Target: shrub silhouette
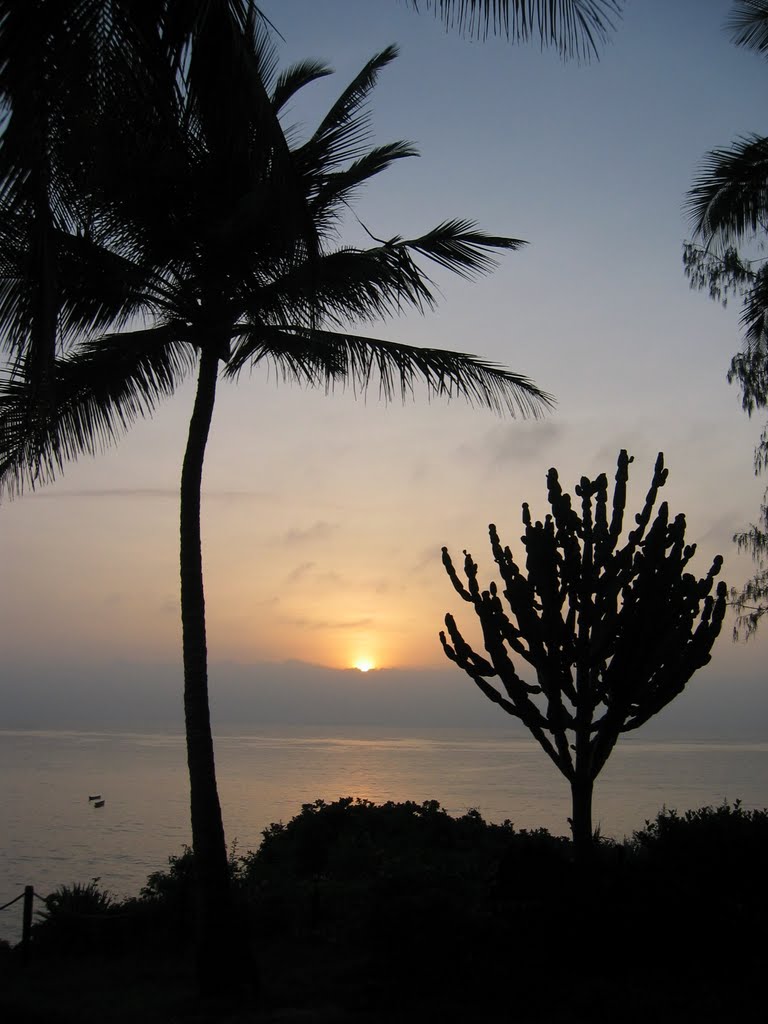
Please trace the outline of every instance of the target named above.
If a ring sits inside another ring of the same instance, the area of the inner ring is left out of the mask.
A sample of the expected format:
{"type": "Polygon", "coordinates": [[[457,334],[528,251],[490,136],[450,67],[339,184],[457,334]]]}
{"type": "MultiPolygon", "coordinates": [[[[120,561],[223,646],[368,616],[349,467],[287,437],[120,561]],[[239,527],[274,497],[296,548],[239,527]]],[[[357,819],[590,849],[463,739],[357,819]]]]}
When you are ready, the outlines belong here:
{"type": "MultiPolygon", "coordinates": [[[[266,1005],[308,1016],[321,1009],[328,1019],[367,1019],[371,1009],[391,1020],[569,1020],[612,1021],[744,1019],[762,975],[763,948],[751,938],[766,916],[764,865],[768,856],[768,811],[745,811],[739,803],[678,814],[667,809],[624,844],[600,840],[588,871],[574,862],[571,841],[543,830],[516,831],[510,822],[488,824],[476,810],[453,819],[436,801],[375,804],[346,798],[306,804],[292,820],[267,827],[260,849],[235,859],[233,874],[240,909],[247,912],[264,967],[266,1005]]],[[[139,898],[119,903],[93,886],[63,887],[50,907],[46,938],[47,965],[72,952],[99,972],[111,956],[117,969],[160,972],[174,985],[189,926],[178,931],[178,910],[186,903],[193,855],[186,850],[149,878],[139,898]],[[73,947],[70,909],[96,913],[96,931],[84,930],[73,947]],[[110,930],[131,938],[117,945],[110,930]]]]}
{"type": "Polygon", "coordinates": [[[62,885],[45,898],[45,909],[38,911],[32,930],[32,939],[37,950],[66,950],[70,952],[79,952],[97,948],[109,943],[115,931],[109,926],[121,911],[121,904],[107,891],[101,890],[95,880],[85,884],[62,885]]]}
{"type": "Polygon", "coordinates": [[[732,805],[726,802],[716,807],[708,806],[678,814],[674,809],[664,809],[641,830],[634,833],[631,842],[633,853],[640,866],[651,870],[657,882],[661,882],[678,893],[707,892],[710,905],[713,900],[750,907],[756,911],[760,906],[768,910],[768,896],[765,885],[765,866],[768,861],[768,810],[746,810],[737,799],[732,805]]]}

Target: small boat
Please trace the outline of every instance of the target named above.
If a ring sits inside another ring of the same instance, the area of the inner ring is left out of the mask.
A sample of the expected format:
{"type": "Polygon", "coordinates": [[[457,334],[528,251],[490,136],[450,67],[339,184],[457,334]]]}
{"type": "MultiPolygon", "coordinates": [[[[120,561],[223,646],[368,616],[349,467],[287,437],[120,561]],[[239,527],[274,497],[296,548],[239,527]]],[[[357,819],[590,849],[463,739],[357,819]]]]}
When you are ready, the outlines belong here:
{"type": "Polygon", "coordinates": [[[100,808],[104,807],[105,803],[105,799],[98,799],[93,802],[94,809],[95,808],[100,808]]]}
{"type": "Polygon", "coordinates": [[[89,795],[88,798],[89,801],[96,801],[101,799],[101,794],[96,794],[98,795],[89,795]]]}

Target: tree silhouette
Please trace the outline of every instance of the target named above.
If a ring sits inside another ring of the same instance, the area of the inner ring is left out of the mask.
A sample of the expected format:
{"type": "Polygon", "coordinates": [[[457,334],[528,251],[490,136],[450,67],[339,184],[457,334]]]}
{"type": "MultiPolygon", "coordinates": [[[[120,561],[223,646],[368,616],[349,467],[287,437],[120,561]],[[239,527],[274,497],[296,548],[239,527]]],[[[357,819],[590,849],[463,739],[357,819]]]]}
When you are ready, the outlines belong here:
{"type": "MultiPolygon", "coordinates": [[[[753,133],[707,154],[685,202],[693,225],[693,240],[684,246],[684,269],[692,288],[707,290],[711,298],[724,304],[734,295],[742,301],[741,323],[744,330],[744,347],[733,357],[727,378],[741,387],[743,408],[749,415],[768,406],[768,262],[764,256],[768,232],[768,137],[753,133]]],[[[761,506],[759,522],[733,537],[739,549],[749,551],[758,567],[757,573],[731,597],[740,613],[733,633],[737,639],[742,629],[749,638],[768,609],[768,493],[761,506]]],[[[727,23],[733,42],[768,58],[768,2],[764,0],[736,0],[727,23]]],[[[764,428],[755,452],[755,473],[760,474],[768,464],[768,427],[764,428]]]]}
{"type": "Polygon", "coordinates": [[[719,582],[715,598],[710,593],[723,561],[718,555],[707,575],[699,580],[685,570],[696,549],[685,543],[685,516],[672,519],[665,501],[651,520],[658,493],[668,476],[660,453],[642,512],[635,517],[636,525],[620,546],[630,459],[624,450],[619,456],[610,516],[606,474],[591,481],[584,476],[574,491],[580,500],[580,512],[561,487],[555,468],[547,476],[549,513],[544,522],[533,522],[528,505],[523,503],[525,574],[508,547],[503,547],[493,523],[489,528],[492,553],[502,580],[502,594],[494,581],[486,591],[479,588],[477,563],[464,551],[465,584],[460,578],[445,546],[442,561],[457,593],[472,606],[480,621],[487,659],[468,644],[449,613],[439,637],[446,655],[469,675],[487,697],[525,725],[570,784],[572,799],[572,835],[578,857],[588,857],[592,842],[592,798],[594,782],[622,733],[637,729],[680,693],[696,670],[710,661],[710,650],[720,630],[726,606],[726,584],[719,582]],[[515,662],[532,667],[537,681],[530,684],[518,673],[515,662]],[[498,679],[503,691],[488,680],[498,679]]]}
{"type": "Polygon", "coordinates": [[[495,250],[517,250],[521,241],[483,233],[468,221],[452,219],[413,239],[395,236],[364,249],[338,243],[339,222],[360,188],[392,163],[415,153],[405,142],[367,148],[367,99],[380,71],[396,56],[391,46],[367,63],[304,142],[286,138],[279,117],[285,105],[298,91],[330,71],[325,65],[307,60],[277,75],[274,49],[252,2],[213,0],[152,5],[84,0],[29,5],[7,1],[0,5],[0,87],[7,116],[0,161],[0,324],[10,366],[0,382],[0,485],[8,495],[52,480],[68,460],[103,449],[197,369],[197,388],[180,479],[180,551],[185,713],[193,843],[199,898],[199,981],[206,991],[221,990],[239,969],[231,925],[227,854],[217,788],[209,709],[200,514],[203,463],[219,377],[236,378],[243,369],[269,364],[287,379],[328,388],[346,380],[362,391],[376,378],[384,398],[409,395],[420,380],[432,395],[457,396],[494,409],[537,414],[550,399],[526,378],[467,355],[382,341],[350,332],[348,323],[379,320],[407,308],[423,311],[436,303],[421,258],[468,278],[489,271],[495,250]],[[38,55],[42,87],[31,91],[23,43],[38,55]]]}

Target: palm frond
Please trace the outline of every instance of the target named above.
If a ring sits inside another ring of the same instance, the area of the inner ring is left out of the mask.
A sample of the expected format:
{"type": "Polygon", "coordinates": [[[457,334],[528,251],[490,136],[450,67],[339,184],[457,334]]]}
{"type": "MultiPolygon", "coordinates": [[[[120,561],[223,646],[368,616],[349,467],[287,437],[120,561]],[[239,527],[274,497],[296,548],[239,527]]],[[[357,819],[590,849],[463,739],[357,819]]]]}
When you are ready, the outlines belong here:
{"type": "Polygon", "coordinates": [[[369,114],[364,104],[378,77],[379,72],[397,56],[397,47],[389,46],[369,60],[332,106],[308,141],[293,153],[300,166],[323,167],[326,171],[346,161],[358,158],[361,154],[361,148],[369,134],[369,114]]]}
{"type": "Polygon", "coordinates": [[[732,41],[737,45],[753,49],[764,56],[768,56],[768,2],[764,0],[734,0],[734,5],[726,21],[725,26],[731,33],[732,41]]]}
{"type": "MultiPolygon", "coordinates": [[[[553,46],[563,58],[574,57],[588,61],[593,57],[599,57],[600,46],[608,41],[622,12],[623,0],[421,0],[427,9],[433,10],[446,26],[477,37],[485,37],[490,32],[504,35],[516,42],[525,42],[537,36],[542,47],[553,46]]],[[[409,0],[418,11],[420,0],[409,0]]]]}
{"type": "MultiPolygon", "coordinates": [[[[70,238],[80,237],[92,220],[94,156],[105,117],[120,118],[125,80],[138,84],[152,49],[141,27],[142,11],[128,0],[63,0],[55,4],[0,1],[0,102],[7,114],[0,146],[0,207],[3,213],[0,247],[14,234],[18,253],[15,269],[7,266],[7,251],[1,255],[0,317],[4,320],[1,343],[14,363],[21,362],[39,383],[52,377],[56,351],[63,341],[73,312],[64,291],[68,275],[66,247],[70,238]],[[19,319],[10,324],[8,315],[15,307],[19,319]]],[[[107,324],[98,313],[96,319],[102,328],[107,324]]]]}
{"type": "Polygon", "coordinates": [[[183,95],[189,135],[198,139],[207,167],[215,173],[218,187],[236,194],[279,159],[288,167],[288,148],[272,102],[270,92],[278,64],[276,49],[263,19],[252,16],[252,4],[232,2],[198,3],[198,18],[189,47],[189,57],[184,69],[185,80],[183,95]],[[245,9],[246,25],[241,26],[242,8],[245,9]]]}
{"type": "Polygon", "coordinates": [[[212,15],[229,24],[232,30],[245,34],[253,20],[253,16],[258,10],[250,0],[223,0],[214,4],[207,0],[166,0],[163,4],[140,4],[136,6],[148,8],[147,17],[154,22],[161,33],[167,56],[175,68],[183,68],[190,55],[190,50],[210,28],[209,19],[212,15]]]}
{"type": "Polygon", "coordinates": [[[754,134],[737,139],[730,148],[715,149],[706,156],[703,166],[687,196],[686,207],[690,214],[694,233],[708,244],[714,243],[726,247],[768,227],[768,138],[754,134]]]}
{"type": "Polygon", "coordinates": [[[272,93],[272,104],[276,113],[281,111],[289,100],[301,89],[310,83],[333,73],[331,68],[321,62],[313,60],[306,60],[293,65],[280,73],[272,93]]]}
{"type": "Polygon", "coordinates": [[[400,314],[408,308],[421,312],[434,307],[436,303],[430,279],[412,256],[420,255],[463,277],[472,277],[489,271],[495,264],[492,249],[516,249],[526,243],[516,239],[487,235],[477,230],[472,222],[456,220],[444,223],[421,237],[408,240],[396,238],[365,250],[345,248],[323,254],[320,258],[290,266],[286,272],[260,287],[245,288],[242,298],[243,313],[253,322],[273,324],[304,322],[320,326],[327,322],[341,328],[351,321],[368,322],[400,314]]]}
{"type": "MultiPolygon", "coordinates": [[[[2,339],[3,348],[10,348],[12,357],[20,355],[23,346],[30,369],[37,375],[41,388],[50,378],[55,357],[58,308],[57,256],[54,236],[55,222],[65,216],[66,194],[70,191],[58,152],[63,132],[62,117],[65,72],[68,65],[64,43],[68,27],[66,19],[78,5],[68,0],[55,14],[49,6],[40,11],[35,4],[4,3],[0,9],[3,30],[0,34],[0,101],[7,115],[0,147],[0,207],[18,212],[25,220],[27,258],[34,273],[24,301],[28,313],[25,331],[14,330],[2,339]]],[[[81,74],[77,99],[92,113],[91,104],[84,99],[81,74]]]]}
{"type": "Polygon", "coordinates": [[[478,230],[472,221],[461,219],[453,219],[444,222],[423,236],[412,239],[395,239],[389,244],[392,248],[413,250],[461,277],[470,278],[488,272],[497,265],[497,261],[488,250],[499,249],[516,251],[528,243],[523,240],[499,236],[492,236],[478,230]]]}
{"type": "Polygon", "coordinates": [[[414,146],[407,142],[401,141],[375,147],[341,171],[318,176],[314,196],[311,201],[311,208],[314,216],[322,222],[333,223],[340,212],[339,207],[348,204],[359,188],[372,178],[386,169],[398,160],[418,156],[418,152],[414,146]]]}
{"type": "Polygon", "coordinates": [[[322,255],[319,259],[289,266],[286,272],[260,288],[245,289],[242,300],[243,314],[250,322],[281,324],[299,322],[330,323],[341,326],[351,321],[370,322],[398,315],[408,308],[423,312],[436,304],[428,278],[411,258],[407,250],[381,247],[369,250],[343,249],[322,255]]]}
{"type": "Polygon", "coordinates": [[[380,398],[387,401],[412,397],[417,383],[424,384],[429,395],[463,399],[471,404],[502,412],[538,417],[555,403],[552,396],[542,391],[528,378],[469,354],[412,346],[341,332],[326,331],[298,326],[239,328],[238,358],[225,369],[225,376],[235,377],[245,365],[256,366],[263,362],[273,363],[284,378],[313,386],[321,385],[331,390],[339,384],[349,384],[356,391],[366,391],[374,378],[378,380],[380,398]]]}
{"type": "Polygon", "coordinates": [[[115,331],[134,317],[164,309],[164,284],[163,278],[155,278],[150,267],[143,266],[103,247],[83,234],[53,233],[56,259],[54,267],[41,274],[39,264],[27,247],[23,224],[9,217],[0,220],[0,330],[12,363],[26,359],[34,345],[34,336],[39,317],[38,290],[53,278],[56,284],[56,305],[52,303],[50,331],[61,349],[95,331],[115,331]]]}
{"type": "Polygon", "coordinates": [[[171,395],[194,364],[194,349],[179,341],[177,331],[170,326],[146,330],[105,337],[56,362],[54,386],[49,394],[50,402],[40,402],[36,386],[21,373],[0,376],[0,491],[12,495],[53,480],[66,463],[83,454],[93,455],[114,443],[138,419],[150,414],[161,399],[171,395]]]}

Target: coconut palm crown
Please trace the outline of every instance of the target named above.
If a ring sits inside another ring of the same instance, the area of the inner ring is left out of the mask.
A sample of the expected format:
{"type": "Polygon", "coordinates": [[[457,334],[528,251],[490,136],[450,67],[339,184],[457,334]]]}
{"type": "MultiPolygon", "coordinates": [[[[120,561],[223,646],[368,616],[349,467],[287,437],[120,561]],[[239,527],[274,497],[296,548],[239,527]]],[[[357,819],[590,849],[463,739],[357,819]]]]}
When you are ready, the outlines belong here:
{"type": "MultiPolygon", "coordinates": [[[[395,162],[416,152],[402,141],[367,149],[365,101],[380,70],[396,56],[392,46],[371,59],[340,96],[310,138],[291,149],[283,134],[264,146],[263,111],[252,111],[236,99],[235,82],[218,81],[209,90],[175,89],[172,102],[146,119],[140,145],[115,121],[102,122],[96,184],[78,201],[88,221],[69,223],[60,215],[55,226],[59,345],[65,352],[55,363],[55,399],[44,415],[34,415],[25,367],[34,347],[34,323],[28,312],[28,294],[40,277],[23,219],[9,200],[2,212],[0,255],[2,262],[0,328],[14,358],[0,397],[0,485],[9,492],[52,479],[65,462],[84,452],[94,454],[171,393],[205,354],[231,378],[245,367],[271,362],[288,378],[329,387],[342,379],[364,389],[376,373],[383,397],[408,394],[419,377],[433,393],[460,396],[491,408],[537,414],[550,400],[526,378],[467,355],[379,341],[350,332],[347,324],[382,319],[409,307],[421,311],[436,304],[431,282],[417,261],[419,256],[468,278],[493,267],[493,250],[520,248],[521,240],[484,234],[467,220],[451,219],[415,239],[395,236],[366,249],[335,245],[337,224],[360,186],[395,162]],[[229,103],[213,99],[229,91],[229,103]]],[[[269,88],[270,115],[278,115],[297,90],[330,71],[323,65],[308,61],[275,76],[273,51],[264,33],[254,30],[254,48],[241,72],[244,82],[260,81],[269,88]]]]}

